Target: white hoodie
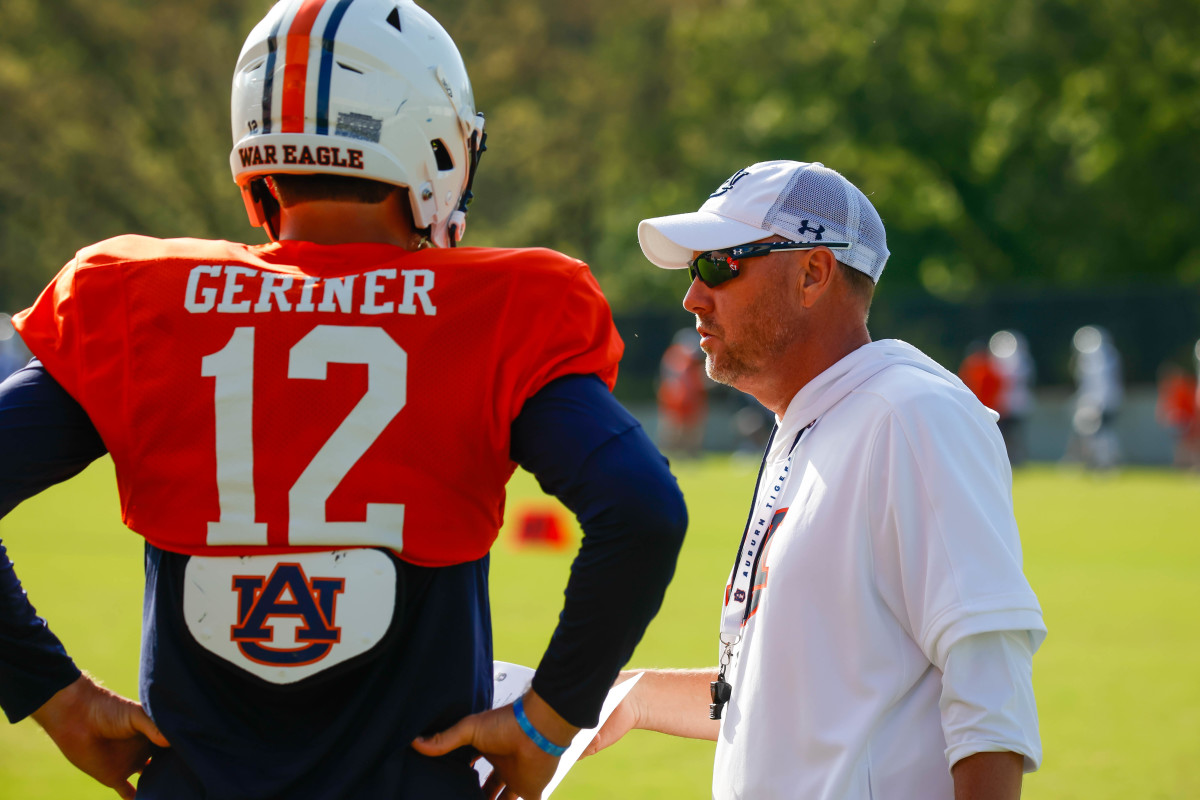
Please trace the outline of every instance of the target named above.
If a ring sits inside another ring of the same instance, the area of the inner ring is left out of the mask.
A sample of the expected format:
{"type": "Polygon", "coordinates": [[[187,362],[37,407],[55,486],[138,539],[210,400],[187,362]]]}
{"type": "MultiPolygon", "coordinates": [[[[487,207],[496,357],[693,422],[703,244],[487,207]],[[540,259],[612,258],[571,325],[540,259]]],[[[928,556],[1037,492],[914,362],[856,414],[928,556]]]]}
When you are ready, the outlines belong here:
{"type": "Polygon", "coordinates": [[[741,601],[753,607],[726,677],[733,687],[718,739],[713,789],[714,798],[834,800],[930,800],[954,795],[948,765],[971,751],[1005,749],[1025,754],[1027,769],[1035,768],[1041,757],[1036,722],[1009,742],[947,742],[939,707],[948,650],[968,636],[997,631],[1027,632],[1030,653],[1045,636],[1040,607],[1022,571],[1020,542],[1012,508],[1010,467],[995,418],[955,376],[905,342],[886,340],[859,347],[802,388],[790,402],[767,454],[747,540],[766,534],[752,592],[741,601]],[[799,432],[815,423],[796,447],[789,471],[788,453],[799,432]]]}

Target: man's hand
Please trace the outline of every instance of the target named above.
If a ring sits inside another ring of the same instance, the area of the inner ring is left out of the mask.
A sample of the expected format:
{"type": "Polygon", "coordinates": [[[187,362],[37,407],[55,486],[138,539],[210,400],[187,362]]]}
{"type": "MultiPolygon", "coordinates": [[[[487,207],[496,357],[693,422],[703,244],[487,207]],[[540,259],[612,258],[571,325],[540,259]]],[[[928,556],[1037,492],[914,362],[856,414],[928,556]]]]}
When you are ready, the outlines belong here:
{"type": "MultiPolygon", "coordinates": [[[[580,758],[591,756],[614,744],[626,735],[629,731],[640,727],[641,712],[639,688],[643,688],[640,681],[614,709],[607,720],[581,754],[580,758]]],[[[614,685],[618,685],[636,674],[635,672],[622,671],[614,685]]]]}
{"type": "Polygon", "coordinates": [[[677,670],[643,670],[621,671],[616,684],[621,683],[640,673],[640,680],[616,708],[580,757],[590,756],[614,744],[634,728],[656,731],[676,736],[715,741],[720,729],[720,722],[709,719],[709,683],[717,678],[717,668],[677,670]]]}
{"type": "MultiPolygon", "coordinates": [[[[472,746],[493,765],[494,770],[484,784],[484,795],[491,800],[540,800],[542,791],[555,774],[559,759],[544,752],[519,727],[511,704],[466,717],[447,730],[414,740],[412,747],[426,756],[440,756],[464,746],[472,746]]],[[[570,725],[531,690],[524,697],[524,706],[528,717],[535,728],[554,744],[567,746],[579,729],[570,725]]]]}
{"type": "Polygon", "coordinates": [[[77,767],[103,784],[112,788],[125,800],[133,800],[136,791],[128,779],[134,774],[140,774],[156,747],[169,747],[169,743],[138,703],[115,694],[100,686],[85,674],[73,683],[58,692],[32,715],[68,759],[77,767]]]}

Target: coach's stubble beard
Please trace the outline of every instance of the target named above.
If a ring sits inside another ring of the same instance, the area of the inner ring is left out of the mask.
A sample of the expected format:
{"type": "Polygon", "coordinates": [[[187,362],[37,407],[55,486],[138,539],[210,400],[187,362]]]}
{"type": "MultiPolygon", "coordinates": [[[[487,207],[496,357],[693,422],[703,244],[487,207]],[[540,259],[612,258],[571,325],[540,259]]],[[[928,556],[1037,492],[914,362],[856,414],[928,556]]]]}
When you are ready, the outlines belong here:
{"type": "Polygon", "coordinates": [[[785,352],[801,335],[803,325],[794,301],[782,280],[778,285],[766,287],[751,306],[752,312],[741,322],[722,325],[712,318],[699,317],[700,326],[714,333],[724,346],[715,352],[706,351],[706,373],[712,380],[737,388],[739,383],[773,368],[777,369],[785,352]]]}

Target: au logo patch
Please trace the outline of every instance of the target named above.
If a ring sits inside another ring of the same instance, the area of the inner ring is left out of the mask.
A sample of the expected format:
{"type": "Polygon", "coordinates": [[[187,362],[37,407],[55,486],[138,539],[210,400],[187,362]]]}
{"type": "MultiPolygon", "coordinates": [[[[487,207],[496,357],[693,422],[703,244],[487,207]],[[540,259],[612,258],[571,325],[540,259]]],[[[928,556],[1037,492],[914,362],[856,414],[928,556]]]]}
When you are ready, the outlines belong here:
{"type": "Polygon", "coordinates": [[[369,548],[329,552],[241,557],[192,557],[185,572],[184,613],[188,629],[197,642],[214,654],[267,681],[284,684],[296,682],[370,650],[386,635],[394,614],[396,575],[394,563],[381,551],[369,548]]]}
{"type": "Polygon", "coordinates": [[[324,577],[309,578],[299,563],[279,563],[269,577],[253,575],[234,575],[232,585],[238,596],[238,624],[231,627],[231,637],[245,656],[258,663],[281,666],[297,666],[314,663],[326,657],[334,644],[340,641],[341,629],[334,625],[337,595],[344,591],[345,579],[324,577]],[[270,621],[276,618],[297,618],[302,625],[295,631],[295,647],[271,646],[275,630],[270,621]]]}

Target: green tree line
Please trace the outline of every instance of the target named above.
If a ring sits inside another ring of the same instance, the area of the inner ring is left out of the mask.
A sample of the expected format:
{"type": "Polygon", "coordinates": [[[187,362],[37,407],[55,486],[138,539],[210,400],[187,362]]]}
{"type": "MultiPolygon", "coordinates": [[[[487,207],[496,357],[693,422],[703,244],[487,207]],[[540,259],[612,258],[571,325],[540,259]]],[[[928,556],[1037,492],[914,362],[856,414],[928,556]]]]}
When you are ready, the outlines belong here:
{"type": "MultiPolygon", "coordinates": [[[[635,225],[643,217],[694,209],[727,176],[749,162],[778,158],[821,161],[847,175],[871,196],[889,229],[889,283],[955,301],[998,287],[1079,287],[1140,281],[1200,285],[1200,202],[1200,5],[1193,0],[856,0],[820,4],[775,0],[432,0],[424,5],[460,43],[490,134],[468,229],[468,244],[552,246],[589,261],[619,312],[676,304],[682,285],[647,267],[637,247],[635,225]]],[[[0,15],[0,99],[7,134],[0,138],[0,309],[23,308],[76,248],[120,232],[262,240],[248,225],[228,170],[230,77],[243,37],[270,5],[266,0],[5,0],[0,15]]]]}

